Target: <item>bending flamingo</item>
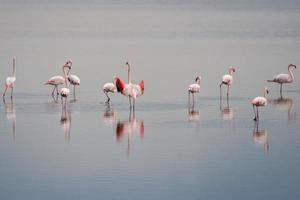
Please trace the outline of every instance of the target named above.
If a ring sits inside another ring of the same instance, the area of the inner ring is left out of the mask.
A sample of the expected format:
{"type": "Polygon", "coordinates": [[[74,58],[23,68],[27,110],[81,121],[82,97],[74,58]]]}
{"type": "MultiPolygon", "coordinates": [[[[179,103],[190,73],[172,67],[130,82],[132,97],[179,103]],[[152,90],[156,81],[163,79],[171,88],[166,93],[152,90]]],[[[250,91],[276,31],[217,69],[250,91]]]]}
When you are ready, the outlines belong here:
{"type": "Polygon", "coordinates": [[[4,99],[6,92],[8,88],[11,88],[11,100],[13,96],[13,90],[16,79],[16,57],[13,57],[13,75],[11,77],[7,77],[6,79],[5,86],[5,90],[3,94],[3,99],[4,99]]]}
{"type": "Polygon", "coordinates": [[[105,83],[102,88],[103,89],[103,93],[106,95],[107,99],[106,103],[109,103],[110,101],[110,97],[108,95],[109,91],[111,93],[113,93],[117,91],[116,87],[114,83],[105,83]]]}
{"type": "Polygon", "coordinates": [[[200,91],[200,83],[202,78],[201,76],[197,76],[195,80],[195,83],[194,84],[190,84],[188,87],[188,101],[190,105],[190,94],[192,94],[193,100],[193,106],[194,104],[194,93],[199,93],[200,91]]]}
{"type": "Polygon", "coordinates": [[[252,106],[253,104],[254,115],[255,113],[254,121],[255,121],[259,120],[258,107],[265,106],[267,106],[267,103],[266,94],[270,93],[269,92],[267,87],[265,87],[264,90],[264,97],[260,97],[260,96],[254,98],[251,102],[252,106]],[[256,110],[255,112],[255,108],[256,106],[256,110]]]}
{"type": "Polygon", "coordinates": [[[126,64],[128,67],[128,83],[126,84],[124,84],[122,80],[118,77],[115,77],[117,91],[121,93],[129,98],[130,110],[133,108],[134,111],[135,108],[135,102],[136,98],[144,94],[144,83],[143,79],[139,84],[132,84],[131,82],[130,65],[127,61],[126,64]],[[131,98],[132,100],[134,102],[131,102],[131,98]],[[133,104],[133,107],[132,106],[133,104]]]}
{"type": "Polygon", "coordinates": [[[228,100],[229,92],[229,88],[230,86],[233,82],[233,73],[235,72],[235,68],[232,66],[230,66],[229,69],[229,74],[227,74],[223,75],[221,84],[220,85],[220,100],[222,97],[222,87],[223,83],[225,85],[227,85],[227,98],[228,100]]]}
{"type": "Polygon", "coordinates": [[[53,85],[54,87],[52,92],[52,96],[54,97],[54,93],[56,90],[57,95],[59,94],[58,87],[58,85],[64,84],[65,80],[62,76],[54,76],[52,77],[43,84],[48,85],[53,85]]]}
{"type": "Polygon", "coordinates": [[[291,70],[292,67],[296,69],[296,66],[294,64],[290,64],[289,66],[288,64],[288,74],[279,74],[273,77],[273,79],[269,80],[266,81],[270,82],[274,82],[280,84],[280,96],[282,96],[282,85],[285,83],[292,83],[294,80],[294,76],[291,70]]]}
{"type": "MultiPolygon", "coordinates": [[[[75,91],[75,87],[78,85],[80,85],[80,80],[78,76],[73,74],[69,75],[68,76],[68,80],[70,83],[70,84],[74,86],[73,88],[73,92],[74,98],[76,98],[75,91]]],[[[68,65],[70,65],[70,70],[72,66],[72,60],[69,60],[65,63],[68,65]]]]}
{"type": "Polygon", "coordinates": [[[63,71],[65,79],[65,87],[60,90],[61,100],[62,98],[62,104],[63,102],[63,98],[65,98],[65,104],[64,104],[66,107],[67,98],[70,93],[69,84],[67,78],[69,72],[71,68],[71,67],[68,63],[68,62],[64,65],[63,66],[63,71]],[[68,69],[68,72],[66,72],[66,69],[68,69]]]}

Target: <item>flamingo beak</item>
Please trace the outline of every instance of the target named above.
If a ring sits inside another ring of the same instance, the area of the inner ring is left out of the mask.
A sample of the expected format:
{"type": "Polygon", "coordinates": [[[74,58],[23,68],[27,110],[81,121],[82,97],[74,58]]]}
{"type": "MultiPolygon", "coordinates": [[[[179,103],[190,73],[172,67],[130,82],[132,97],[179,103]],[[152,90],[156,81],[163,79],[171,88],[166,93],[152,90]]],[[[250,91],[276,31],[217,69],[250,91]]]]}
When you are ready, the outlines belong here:
{"type": "Polygon", "coordinates": [[[266,93],[269,94],[269,90],[267,88],[266,93]]]}

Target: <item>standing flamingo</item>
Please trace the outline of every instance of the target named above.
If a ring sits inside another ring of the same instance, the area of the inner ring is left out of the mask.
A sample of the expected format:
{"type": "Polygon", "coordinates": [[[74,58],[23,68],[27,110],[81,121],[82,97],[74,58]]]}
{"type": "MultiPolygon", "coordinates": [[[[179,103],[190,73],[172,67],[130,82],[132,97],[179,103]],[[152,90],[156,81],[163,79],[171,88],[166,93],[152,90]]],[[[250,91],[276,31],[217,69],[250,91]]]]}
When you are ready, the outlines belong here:
{"type": "Polygon", "coordinates": [[[282,98],[282,85],[285,83],[292,83],[294,80],[294,76],[291,70],[292,67],[296,69],[296,66],[293,64],[289,64],[288,67],[288,73],[290,74],[279,74],[273,77],[273,79],[269,80],[266,81],[269,82],[274,82],[280,84],[280,95],[282,98]]]}
{"type": "Polygon", "coordinates": [[[11,88],[11,100],[13,96],[13,90],[16,79],[16,57],[13,57],[13,73],[12,77],[7,77],[6,79],[5,86],[5,90],[3,94],[3,101],[5,96],[5,95],[8,88],[11,88]]]}
{"type": "Polygon", "coordinates": [[[107,99],[106,103],[109,103],[110,101],[110,97],[108,95],[109,91],[111,93],[115,93],[117,91],[116,87],[114,83],[105,83],[102,88],[103,89],[103,93],[106,95],[107,99]]]}
{"type": "Polygon", "coordinates": [[[222,97],[222,86],[223,84],[227,85],[227,98],[228,100],[229,92],[229,88],[230,86],[233,82],[233,73],[235,72],[235,68],[232,66],[230,66],[229,69],[229,74],[227,74],[223,75],[221,84],[220,85],[220,100],[222,97]]]}
{"type": "Polygon", "coordinates": [[[66,106],[67,98],[70,93],[69,85],[67,77],[69,72],[71,68],[71,67],[68,63],[68,62],[64,65],[63,66],[63,71],[65,79],[65,87],[60,90],[61,100],[62,98],[62,104],[63,102],[63,98],[65,98],[65,102],[64,106],[66,106]],[[66,69],[68,69],[68,72],[66,72],[66,69]]]}
{"type": "Polygon", "coordinates": [[[260,97],[260,96],[254,98],[251,102],[252,106],[253,104],[254,115],[255,113],[254,121],[255,121],[259,120],[258,107],[265,106],[267,106],[267,103],[266,94],[270,93],[269,92],[267,87],[265,87],[264,90],[264,97],[260,97]],[[256,107],[256,113],[255,110],[255,105],[256,107]]]}
{"type": "Polygon", "coordinates": [[[54,76],[52,77],[43,84],[48,85],[53,85],[54,87],[52,92],[52,96],[54,99],[54,92],[56,91],[57,96],[59,93],[58,89],[58,85],[64,84],[65,80],[62,76],[54,76]]]}
{"type": "Polygon", "coordinates": [[[188,101],[190,105],[190,94],[192,94],[193,100],[193,106],[194,104],[194,93],[199,93],[200,91],[200,83],[202,78],[201,76],[197,76],[195,80],[195,83],[194,84],[190,84],[188,87],[188,101]]]}
{"type": "Polygon", "coordinates": [[[130,65],[127,61],[126,64],[128,67],[128,83],[126,84],[124,84],[122,80],[118,77],[115,77],[117,91],[121,93],[129,98],[130,110],[133,108],[133,110],[135,109],[135,102],[136,98],[144,94],[144,83],[143,79],[139,84],[132,84],[131,82],[130,65]],[[133,99],[133,103],[131,101],[131,97],[133,99]],[[133,105],[133,107],[132,108],[132,103],[133,105]]]}
{"type": "MultiPolygon", "coordinates": [[[[76,98],[75,91],[75,87],[78,85],[80,85],[80,80],[78,76],[73,74],[69,75],[68,76],[68,80],[70,83],[70,84],[74,86],[73,89],[73,94],[75,100],[76,98]]],[[[69,60],[65,63],[68,65],[70,65],[70,69],[71,69],[73,61],[72,63],[72,60],[69,60]]]]}

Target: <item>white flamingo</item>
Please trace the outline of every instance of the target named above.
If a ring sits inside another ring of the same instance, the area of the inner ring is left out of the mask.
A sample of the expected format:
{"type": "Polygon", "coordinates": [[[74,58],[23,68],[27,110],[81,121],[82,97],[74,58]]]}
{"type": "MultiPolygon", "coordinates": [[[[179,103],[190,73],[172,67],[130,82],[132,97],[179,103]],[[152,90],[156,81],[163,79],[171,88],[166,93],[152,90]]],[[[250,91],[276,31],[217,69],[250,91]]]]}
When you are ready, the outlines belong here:
{"type": "Polygon", "coordinates": [[[109,103],[110,101],[110,96],[109,98],[108,93],[114,93],[118,90],[117,89],[114,83],[105,83],[102,88],[104,94],[106,95],[107,99],[106,103],[109,103]]]}
{"type": "Polygon", "coordinates": [[[13,75],[11,77],[7,77],[6,80],[5,85],[5,89],[3,95],[3,99],[4,99],[6,92],[8,88],[11,88],[11,100],[13,96],[13,89],[15,84],[16,78],[16,57],[13,57],[13,67],[12,65],[13,71],[13,75]]]}
{"type": "Polygon", "coordinates": [[[61,100],[62,98],[62,104],[63,102],[63,98],[65,98],[65,104],[63,105],[66,105],[68,95],[70,94],[69,84],[67,78],[69,72],[71,68],[69,64],[67,63],[62,67],[63,69],[64,76],[65,78],[65,87],[60,90],[61,100]],[[68,69],[68,72],[66,72],[66,69],[68,69]]]}
{"type": "Polygon", "coordinates": [[[230,66],[229,69],[229,74],[227,74],[223,75],[221,84],[220,85],[220,98],[222,98],[222,87],[223,83],[225,85],[227,85],[227,99],[229,95],[229,88],[230,86],[233,82],[233,73],[235,72],[235,68],[232,66],[230,66]]]}
{"type": "MultiPolygon", "coordinates": [[[[68,80],[70,83],[70,84],[74,86],[73,88],[73,92],[74,98],[76,98],[75,91],[75,87],[79,85],[80,85],[80,78],[76,75],[73,74],[69,75],[68,73],[68,80]]],[[[72,63],[72,60],[69,60],[65,63],[68,65],[70,65],[70,69],[71,69],[73,61],[72,63]]]]}
{"type": "Polygon", "coordinates": [[[270,93],[269,92],[267,87],[265,87],[264,90],[264,95],[263,97],[259,96],[254,98],[251,102],[251,104],[253,105],[254,115],[255,113],[254,121],[255,121],[259,120],[258,107],[267,106],[267,103],[266,94],[270,93]],[[255,108],[256,106],[256,110],[255,112],[255,108]]]}
{"type": "Polygon", "coordinates": [[[195,83],[189,85],[188,88],[188,101],[190,105],[190,94],[192,94],[193,100],[193,106],[194,104],[194,93],[199,93],[200,91],[200,83],[202,78],[201,76],[197,76],[195,80],[195,83]]]}
{"type": "Polygon", "coordinates": [[[131,109],[133,108],[133,111],[135,108],[135,102],[136,98],[144,94],[144,83],[143,79],[139,84],[132,84],[131,82],[130,65],[127,61],[126,64],[128,67],[128,83],[126,84],[124,84],[122,80],[118,77],[115,77],[117,91],[121,93],[129,98],[130,108],[131,109]],[[133,99],[133,103],[131,103],[131,98],[133,99]],[[133,105],[133,107],[131,106],[133,105]]]}
{"type": "Polygon", "coordinates": [[[291,70],[292,67],[296,69],[296,66],[293,64],[289,64],[288,67],[288,74],[279,74],[273,77],[273,79],[269,80],[266,81],[269,82],[274,82],[280,84],[280,94],[282,97],[282,85],[286,83],[292,83],[294,80],[294,76],[291,70]]]}

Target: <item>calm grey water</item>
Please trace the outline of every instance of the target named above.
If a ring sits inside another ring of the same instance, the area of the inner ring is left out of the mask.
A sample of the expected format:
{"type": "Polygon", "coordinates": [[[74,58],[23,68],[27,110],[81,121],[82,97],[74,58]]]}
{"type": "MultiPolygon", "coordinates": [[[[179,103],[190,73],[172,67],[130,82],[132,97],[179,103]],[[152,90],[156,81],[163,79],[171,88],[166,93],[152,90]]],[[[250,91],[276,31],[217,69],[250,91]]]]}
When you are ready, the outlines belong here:
{"type": "Polygon", "coordinates": [[[267,79],[278,73],[286,73],[289,62],[300,66],[300,4],[295,1],[219,1],[129,1],[45,1],[16,1],[0,1],[0,78],[4,84],[5,77],[11,74],[12,55],[17,57],[17,80],[13,102],[9,98],[0,106],[0,199],[295,199],[299,199],[300,132],[299,107],[300,100],[299,69],[295,70],[296,83],[284,86],[284,97],[280,100],[278,85],[266,83],[267,79]],[[132,75],[135,83],[144,78],[146,87],[144,96],[138,99],[135,113],[129,112],[127,99],[118,94],[112,96],[112,103],[108,107],[104,102],[106,97],[99,91],[103,83],[112,81],[114,74],[126,78],[125,61],[132,62],[132,75]],[[62,74],[61,67],[69,57],[73,60],[72,72],[80,77],[82,84],[77,89],[78,102],[69,98],[67,110],[63,110],[60,101],[56,103],[49,95],[52,88],[43,84],[50,76],[62,74]],[[229,65],[237,66],[229,102],[223,101],[220,108],[218,84],[229,65]],[[253,112],[249,102],[253,97],[261,95],[265,84],[270,88],[269,106],[260,110],[261,119],[258,125],[253,122],[253,112]],[[187,85],[193,82],[197,74],[202,76],[201,92],[196,97],[195,107],[189,110],[187,106],[187,85]]]}

